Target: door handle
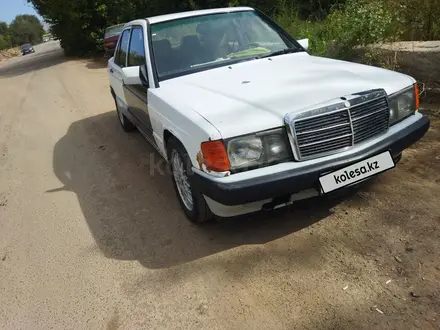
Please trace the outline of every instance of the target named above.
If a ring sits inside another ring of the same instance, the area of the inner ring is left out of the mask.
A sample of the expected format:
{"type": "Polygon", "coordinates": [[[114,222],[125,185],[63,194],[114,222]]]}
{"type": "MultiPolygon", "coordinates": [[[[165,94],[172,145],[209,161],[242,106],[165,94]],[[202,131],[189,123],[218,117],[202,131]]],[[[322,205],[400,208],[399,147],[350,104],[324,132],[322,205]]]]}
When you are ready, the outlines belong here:
{"type": "Polygon", "coordinates": [[[109,72],[113,74],[114,72],[115,71],[111,68],[110,67],[109,72]]]}

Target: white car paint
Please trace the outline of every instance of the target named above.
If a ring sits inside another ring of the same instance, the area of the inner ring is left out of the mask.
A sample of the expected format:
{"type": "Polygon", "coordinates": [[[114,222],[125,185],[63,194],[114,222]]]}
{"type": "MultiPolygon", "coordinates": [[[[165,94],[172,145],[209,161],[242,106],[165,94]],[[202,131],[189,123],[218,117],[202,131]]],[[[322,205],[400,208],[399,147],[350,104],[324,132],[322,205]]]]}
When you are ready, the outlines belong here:
{"type": "Polygon", "coordinates": [[[124,82],[128,84],[141,84],[141,80],[139,74],[139,66],[132,66],[134,67],[130,67],[122,68],[122,72],[124,77],[124,82]]]}
{"type": "Polygon", "coordinates": [[[127,109],[126,108],[126,106],[127,102],[124,95],[123,88],[123,72],[121,68],[114,63],[114,58],[111,58],[108,63],[108,72],[110,83],[110,85],[114,92],[116,96],[116,103],[117,101],[119,107],[127,109]]]}
{"type": "Polygon", "coordinates": [[[149,111],[155,139],[161,154],[166,155],[166,147],[163,140],[164,132],[167,131],[176,137],[185,147],[191,159],[193,166],[198,167],[197,156],[200,151],[200,147],[202,142],[221,139],[219,131],[210,123],[198,113],[189,106],[184,104],[173,98],[165,99],[161,98],[160,93],[161,88],[150,89],[148,93],[149,111]]]}
{"type": "Polygon", "coordinates": [[[249,171],[240,172],[229,176],[221,177],[211,177],[210,174],[202,172],[202,171],[195,169],[200,175],[210,177],[211,180],[221,183],[231,183],[243,181],[251,179],[256,179],[271,173],[279,173],[292,170],[299,170],[302,168],[306,168],[312,165],[324,164],[330,161],[336,161],[341,158],[350,154],[354,151],[361,152],[368,149],[381,141],[398,134],[401,131],[420,120],[424,116],[417,112],[416,114],[406,119],[405,120],[390,127],[387,133],[378,136],[354,147],[342,152],[314,159],[297,162],[286,162],[270,166],[260,168],[249,171]]]}
{"type": "MultiPolygon", "coordinates": [[[[347,62],[311,56],[306,52],[302,52],[243,62],[174,78],[157,83],[154,79],[154,68],[149,56],[149,44],[146,40],[145,49],[149,87],[147,91],[148,112],[155,144],[162,156],[166,158],[167,153],[164,137],[168,132],[175,136],[184,146],[190,157],[194,172],[220,183],[232,183],[259,177],[271,173],[275,173],[305,167],[313,163],[335,160],[353,151],[361,151],[378,142],[397,133],[421,118],[419,113],[391,127],[387,133],[374,138],[347,151],[308,161],[296,162],[289,162],[233,174],[208,171],[199,162],[201,143],[211,140],[219,140],[284,126],[284,116],[289,113],[298,113],[325,101],[360,91],[382,88],[390,95],[414,84],[415,80],[409,76],[388,70],[347,62]]],[[[116,76],[110,76],[110,83],[117,96],[118,103],[126,103],[122,89],[123,82],[138,81],[139,66],[123,69],[116,66],[112,57],[109,62],[108,69],[117,72],[116,76]]],[[[266,200],[238,206],[226,206],[204,196],[212,212],[220,216],[231,216],[259,210],[266,200]]],[[[199,15],[237,11],[252,10],[246,7],[231,8],[196,11],[152,17],[147,19],[152,24],[164,21],[199,15]]],[[[125,29],[130,29],[132,25],[143,26],[144,36],[148,36],[146,20],[137,20],[126,24],[125,29]]],[[[300,199],[317,192],[293,195],[291,200],[300,199]]],[[[304,48],[308,48],[308,40],[304,39],[300,41],[304,48]]]]}
{"type": "MultiPolygon", "coordinates": [[[[169,98],[162,98],[159,96],[162,89],[155,86],[152,62],[147,60],[147,73],[150,86],[147,91],[148,106],[150,119],[153,130],[154,141],[159,152],[164,158],[167,158],[166,147],[164,141],[164,136],[168,131],[183,143],[195,167],[197,163],[197,155],[200,151],[200,142],[212,139],[221,139],[221,136],[217,129],[204,118],[189,106],[183,103],[179,103],[179,99],[169,98]]],[[[110,85],[114,92],[116,97],[116,101],[122,109],[127,110],[127,101],[124,94],[123,87],[123,82],[127,83],[139,81],[139,66],[122,68],[115,64],[113,56],[108,62],[108,72],[110,85]]],[[[132,26],[141,26],[143,29],[144,37],[148,35],[147,30],[147,25],[145,20],[136,20],[126,24],[123,31],[130,30],[132,26]]],[[[150,54],[149,43],[145,41],[145,54],[150,54]]],[[[167,15],[168,19],[173,15],[167,15]]],[[[155,21],[161,21],[157,17],[155,21]]],[[[119,46],[120,38],[117,46],[119,46]]]]}
{"type": "Polygon", "coordinates": [[[161,88],[157,93],[164,99],[170,99],[179,104],[185,104],[197,112],[216,127],[223,138],[227,138],[277,127],[284,126],[284,117],[287,113],[300,112],[304,109],[327,100],[357,92],[381,87],[390,95],[416,82],[411,77],[395,72],[374,67],[347,62],[311,56],[305,52],[267,58],[249,61],[205,71],[161,82],[161,88]]]}
{"type": "Polygon", "coordinates": [[[304,39],[298,40],[298,42],[304,49],[308,50],[309,46],[309,39],[305,38],[307,39],[304,39]]]}

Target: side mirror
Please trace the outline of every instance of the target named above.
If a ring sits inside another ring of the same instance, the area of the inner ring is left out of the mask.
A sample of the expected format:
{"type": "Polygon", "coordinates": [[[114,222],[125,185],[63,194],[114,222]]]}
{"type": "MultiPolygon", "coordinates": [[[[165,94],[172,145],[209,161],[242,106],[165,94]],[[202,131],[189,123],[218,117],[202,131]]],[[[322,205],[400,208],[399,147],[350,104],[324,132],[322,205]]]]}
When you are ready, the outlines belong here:
{"type": "Polygon", "coordinates": [[[139,71],[138,67],[134,66],[132,67],[126,67],[122,68],[123,73],[124,77],[124,84],[129,85],[138,85],[142,84],[141,79],[140,81],[139,71]]]}
{"type": "Polygon", "coordinates": [[[145,64],[139,66],[139,77],[141,82],[144,87],[148,88],[149,86],[148,78],[147,69],[145,64]]]}
{"type": "Polygon", "coordinates": [[[309,46],[309,39],[307,38],[299,40],[298,39],[298,43],[306,50],[308,50],[309,46]]]}

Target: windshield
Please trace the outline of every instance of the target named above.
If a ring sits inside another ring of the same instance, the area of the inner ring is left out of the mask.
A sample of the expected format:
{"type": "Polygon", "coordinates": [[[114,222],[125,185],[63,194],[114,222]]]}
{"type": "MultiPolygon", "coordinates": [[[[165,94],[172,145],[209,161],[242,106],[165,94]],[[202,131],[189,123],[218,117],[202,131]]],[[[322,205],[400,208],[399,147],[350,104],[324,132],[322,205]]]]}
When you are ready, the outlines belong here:
{"type": "Polygon", "coordinates": [[[32,47],[30,44],[25,44],[21,46],[21,49],[28,49],[32,47]]]}
{"type": "Polygon", "coordinates": [[[287,49],[299,50],[289,38],[279,33],[271,23],[265,20],[253,11],[238,12],[215,14],[192,17],[153,24],[151,28],[153,49],[159,80],[162,80],[191,73],[205,69],[257,58],[275,52],[287,49]]]}
{"type": "Polygon", "coordinates": [[[124,27],[124,24],[119,25],[113,26],[107,28],[105,31],[105,33],[104,38],[108,38],[114,36],[119,35],[122,31],[124,27]]]}

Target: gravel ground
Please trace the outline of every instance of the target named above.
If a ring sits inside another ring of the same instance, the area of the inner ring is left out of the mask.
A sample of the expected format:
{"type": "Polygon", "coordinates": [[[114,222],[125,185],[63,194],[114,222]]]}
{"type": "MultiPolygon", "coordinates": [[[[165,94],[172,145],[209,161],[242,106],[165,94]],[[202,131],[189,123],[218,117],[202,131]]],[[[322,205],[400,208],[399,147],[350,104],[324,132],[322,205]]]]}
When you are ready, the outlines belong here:
{"type": "Polygon", "coordinates": [[[401,163],[393,170],[383,174],[360,189],[332,199],[316,199],[296,204],[288,209],[226,221],[200,228],[190,224],[182,215],[168,176],[155,166],[160,158],[138,133],[126,135],[120,129],[108,87],[106,71],[100,61],[65,59],[55,41],[36,47],[37,53],[10,60],[0,68],[0,329],[8,329],[344,329],[440,329],[440,130],[440,104],[435,98],[424,104],[424,112],[431,117],[432,127],[423,140],[405,152],[401,163]]]}

